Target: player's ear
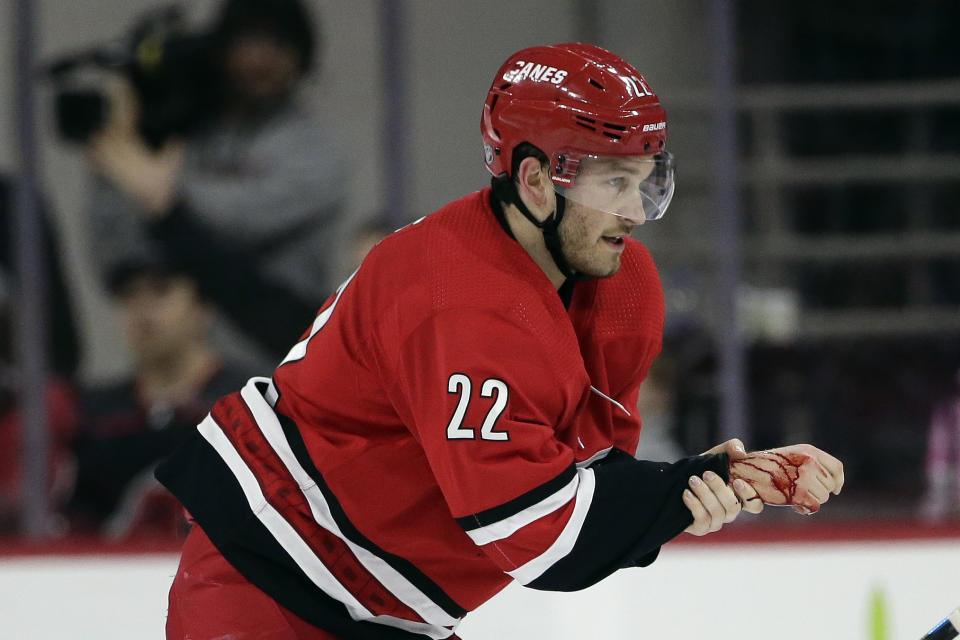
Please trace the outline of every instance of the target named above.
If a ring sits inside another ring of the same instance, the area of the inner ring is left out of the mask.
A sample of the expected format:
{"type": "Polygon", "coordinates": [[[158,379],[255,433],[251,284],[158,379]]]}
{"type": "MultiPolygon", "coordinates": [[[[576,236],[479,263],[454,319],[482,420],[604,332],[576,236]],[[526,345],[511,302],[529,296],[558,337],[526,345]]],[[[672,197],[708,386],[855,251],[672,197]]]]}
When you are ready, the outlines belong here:
{"type": "Polygon", "coordinates": [[[545,218],[553,211],[553,186],[545,168],[537,158],[530,156],[523,159],[517,168],[516,180],[518,193],[528,207],[535,213],[542,213],[545,218]]]}

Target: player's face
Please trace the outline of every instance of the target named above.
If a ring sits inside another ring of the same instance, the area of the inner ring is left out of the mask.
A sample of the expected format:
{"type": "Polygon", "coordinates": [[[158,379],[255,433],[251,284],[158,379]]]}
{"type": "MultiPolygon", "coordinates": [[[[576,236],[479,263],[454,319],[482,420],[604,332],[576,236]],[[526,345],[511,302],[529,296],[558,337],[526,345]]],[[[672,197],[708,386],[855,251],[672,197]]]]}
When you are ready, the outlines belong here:
{"type": "Polygon", "coordinates": [[[568,201],[559,232],[562,242],[563,251],[571,267],[581,273],[595,277],[606,277],[614,275],[619,269],[621,256],[625,246],[624,238],[630,234],[636,225],[625,220],[600,211],[591,209],[572,201],[568,201]]]}
{"type": "Polygon", "coordinates": [[[575,270],[594,277],[607,277],[616,273],[620,266],[620,259],[625,247],[625,237],[646,220],[644,200],[638,187],[646,181],[654,165],[644,160],[617,159],[584,162],[576,179],[576,186],[565,191],[566,209],[559,231],[567,259],[575,270]]]}

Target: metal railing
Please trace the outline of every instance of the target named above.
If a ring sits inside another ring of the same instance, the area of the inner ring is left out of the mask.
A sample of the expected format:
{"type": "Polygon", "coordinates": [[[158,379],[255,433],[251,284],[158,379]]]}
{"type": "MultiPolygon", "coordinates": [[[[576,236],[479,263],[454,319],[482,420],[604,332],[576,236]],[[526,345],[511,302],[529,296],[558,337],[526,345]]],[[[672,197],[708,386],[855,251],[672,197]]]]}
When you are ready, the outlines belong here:
{"type": "MultiPolygon", "coordinates": [[[[960,107],[960,78],[928,81],[833,85],[786,85],[738,86],[735,96],[739,118],[755,132],[749,149],[742,150],[738,180],[742,193],[752,195],[759,224],[742,235],[745,280],[763,274],[766,280],[779,280],[781,286],[792,286],[791,275],[809,265],[844,264],[878,264],[891,259],[906,263],[915,282],[925,279],[924,264],[934,260],[960,260],[960,224],[945,230],[932,227],[931,202],[921,197],[904,212],[910,218],[904,229],[881,230],[862,234],[804,234],[791,229],[788,207],[791,189],[824,186],[899,186],[916,191],[960,184],[960,152],[931,151],[931,123],[933,109],[960,107]],[[898,153],[844,153],[841,140],[828,156],[791,155],[785,142],[785,119],[800,114],[826,113],[904,113],[910,132],[911,145],[898,153]]],[[[921,294],[894,308],[869,308],[801,309],[796,339],[811,339],[920,335],[929,333],[960,332],[960,307],[938,304],[921,294]]],[[[668,105],[675,131],[710,115],[715,97],[709,90],[670,92],[668,105]]],[[[716,265],[718,251],[711,241],[690,228],[671,244],[672,260],[716,265]]],[[[712,184],[715,167],[695,162],[683,170],[684,189],[706,192],[712,184]]],[[[960,204],[955,213],[960,223],[960,204]]]]}

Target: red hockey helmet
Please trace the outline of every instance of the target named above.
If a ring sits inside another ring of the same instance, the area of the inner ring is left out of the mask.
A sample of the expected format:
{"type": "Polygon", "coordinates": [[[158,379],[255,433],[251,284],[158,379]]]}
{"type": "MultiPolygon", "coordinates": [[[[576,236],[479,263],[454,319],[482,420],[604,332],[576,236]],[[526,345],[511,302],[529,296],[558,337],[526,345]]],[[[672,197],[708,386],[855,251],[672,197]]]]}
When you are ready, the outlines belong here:
{"type": "Polygon", "coordinates": [[[654,93],[638,71],[619,57],[599,47],[578,43],[525,48],[511,56],[498,71],[485,102],[481,124],[486,166],[494,176],[510,175],[513,150],[522,142],[528,142],[543,151],[549,159],[550,173],[555,189],[564,196],[593,208],[626,217],[636,217],[623,197],[628,193],[642,201],[642,217],[647,220],[662,217],[673,195],[673,158],[665,149],[667,128],[666,115],[654,93]],[[586,174],[595,175],[600,172],[606,192],[593,184],[587,189],[586,174]],[[630,170],[623,172],[615,193],[611,176],[616,167],[630,170]]]}

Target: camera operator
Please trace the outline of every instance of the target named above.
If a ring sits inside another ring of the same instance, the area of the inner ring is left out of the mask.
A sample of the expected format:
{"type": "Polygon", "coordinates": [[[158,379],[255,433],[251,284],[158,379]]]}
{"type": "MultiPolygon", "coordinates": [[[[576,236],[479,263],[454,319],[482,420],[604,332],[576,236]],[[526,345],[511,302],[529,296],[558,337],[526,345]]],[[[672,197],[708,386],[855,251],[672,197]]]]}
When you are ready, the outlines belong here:
{"type": "Polygon", "coordinates": [[[131,83],[119,78],[109,90],[109,122],[86,141],[86,158],[98,178],[89,208],[94,258],[102,275],[115,265],[152,250],[190,268],[191,274],[226,319],[273,358],[282,357],[284,350],[309,324],[332,285],[335,233],[345,202],[346,163],[337,143],[303,111],[296,101],[296,89],[313,64],[314,39],[305,7],[297,0],[226,0],[210,35],[209,62],[213,71],[211,112],[200,127],[182,138],[170,137],[160,145],[150,144],[138,131],[138,115],[143,107],[131,83]]]}

